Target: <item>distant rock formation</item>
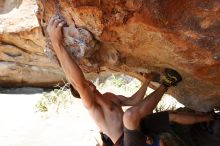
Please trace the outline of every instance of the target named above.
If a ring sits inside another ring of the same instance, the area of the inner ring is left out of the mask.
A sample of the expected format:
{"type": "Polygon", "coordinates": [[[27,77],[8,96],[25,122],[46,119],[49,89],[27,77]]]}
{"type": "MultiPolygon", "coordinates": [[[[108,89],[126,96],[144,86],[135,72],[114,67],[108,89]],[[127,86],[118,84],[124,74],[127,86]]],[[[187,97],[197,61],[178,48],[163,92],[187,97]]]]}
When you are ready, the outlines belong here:
{"type": "Polygon", "coordinates": [[[21,86],[27,86],[50,87],[57,85],[55,84],[62,83],[62,85],[65,78],[61,68],[57,65],[51,62],[44,53],[45,43],[45,39],[42,34],[41,28],[39,26],[35,13],[37,9],[37,5],[35,0],[24,0],[26,1],[18,0],[3,0],[0,4],[0,86],[6,87],[21,86]]]}

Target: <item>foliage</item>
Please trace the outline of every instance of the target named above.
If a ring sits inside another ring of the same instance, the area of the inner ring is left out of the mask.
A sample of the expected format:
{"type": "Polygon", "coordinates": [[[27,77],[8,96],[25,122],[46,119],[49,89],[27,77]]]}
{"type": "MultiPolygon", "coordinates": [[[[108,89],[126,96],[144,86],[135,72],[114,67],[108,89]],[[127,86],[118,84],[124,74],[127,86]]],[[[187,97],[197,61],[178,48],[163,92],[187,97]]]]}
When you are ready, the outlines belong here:
{"type": "Polygon", "coordinates": [[[113,85],[117,86],[118,87],[123,87],[121,86],[126,85],[126,81],[125,78],[124,78],[120,76],[118,76],[112,75],[112,81],[113,85]]]}
{"type": "Polygon", "coordinates": [[[61,87],[58,88],[60,89],[55,89],[49,92],[44,92],[41,99],[40,100],[36,105],[37,111],[42,112],[47,112],[50,108],[51,107],[55,108],[56,112],[60,112],[58,111],[63,107],[64,107],[68,104],[72,102],[72,98],[70,93],[70,89],[69,91],[68,86],[70,85],[66,84],[65,86],[61,87]]]}
{"type": "Polygon", "coordinates": [[[157,106],[154,110],[155,112],[159,112],[164,111],[172,110],[172,111],[177,109],[177,103],[176,102],[168,103],[166,101],[162,100],[157,106]]]}
{"type": "MultiPolygon", "coordinates": [[[[106,92],[111,92],[116,94],[117,95],[124,95],[128,97],[135,93],[140,87],[141,85],[140,81],[131,77],[123,75],[111,75],[101,84],[95,83],[97,87],[98,90],[103,93],[106,92]]],[[[40,101],[36,104],[37,111],[42,112],[46,112],[50,110],[54,110],[57,112],[69,104],[71,104],[73,100],[71,93],[69,89],[69,84],[65,84],[65,86],[61,87],[60,87],[49,92],[44,92],[42,97],[40,101]]],[[[168,110],[173,110],[177,109],[178,105],[177,106],[178,103],[175,99],[171,100],[166,98],[162,98],[158,105],[153,111],[158,112],[168,110]]],[[[154,90],[148,88],[147,95],[154,90]]],[[[97,82],[99,81],[94,81],[97,82]]]]}

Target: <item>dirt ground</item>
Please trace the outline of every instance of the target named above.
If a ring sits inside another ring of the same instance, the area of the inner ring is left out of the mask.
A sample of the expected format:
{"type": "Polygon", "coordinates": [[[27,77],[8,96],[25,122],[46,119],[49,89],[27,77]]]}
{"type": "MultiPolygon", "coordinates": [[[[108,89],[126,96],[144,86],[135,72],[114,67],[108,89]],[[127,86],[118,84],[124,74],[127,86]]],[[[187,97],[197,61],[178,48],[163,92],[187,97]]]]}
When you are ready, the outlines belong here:
{"type": "MultiPolygon", "coordinates": [[[[82,105],[81,100],[75,98],[73,101],[72,106],[64,111],[59,113],[51,112],[52,113],[43,114],[36,111],[35,105],[42,95],[41,93],[19,94],[18,93],[12,94],[10,93],[16,92],[12,89],[9,94],[0,94],[0,146],[96,146],[97,143],[94,135],[98,134],[98,129],[89,116],[87,112],[82,105]]],[[[36,90],[30,88],[27,90],[36,90]]]]}

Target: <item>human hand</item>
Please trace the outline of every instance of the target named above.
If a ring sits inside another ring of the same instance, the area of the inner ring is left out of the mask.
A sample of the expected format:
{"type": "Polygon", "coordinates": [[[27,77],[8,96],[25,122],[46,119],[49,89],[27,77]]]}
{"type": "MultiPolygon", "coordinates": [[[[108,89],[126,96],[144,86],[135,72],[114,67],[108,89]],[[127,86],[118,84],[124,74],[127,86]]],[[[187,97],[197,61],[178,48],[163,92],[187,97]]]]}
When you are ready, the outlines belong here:
{"type": "Polygon", "coordinates": [[[158,82],[160,78],[160,75],[158,73],[154,72],[149,72],[151,73],[143,73],[143,76],[145,80],[150,81],[154,81],[158,82]]]}
{"type": "Polygon", "coordinates": [[[63,35],[62,34],[62,29],[64,25],[66,22],[63,20],[58,17],[60,16],[53,16],[50,20],[48,25],[47,27],[47,31],[53,47],[54,49],[59,48],[62,44],[63,35]]]}
{"type": "Polygon", "coordinates": [[[150,80],[154,77],[154,74],[152,73],[144,73],[141,75],[145,78],[143,79],[150,80]]]}

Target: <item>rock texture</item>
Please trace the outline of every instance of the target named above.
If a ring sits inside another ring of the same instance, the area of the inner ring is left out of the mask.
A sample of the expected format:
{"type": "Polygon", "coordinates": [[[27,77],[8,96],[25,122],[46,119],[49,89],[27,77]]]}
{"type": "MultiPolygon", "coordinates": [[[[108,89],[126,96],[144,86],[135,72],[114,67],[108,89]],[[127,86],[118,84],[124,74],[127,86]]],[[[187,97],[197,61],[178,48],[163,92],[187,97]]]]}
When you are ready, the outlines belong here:
{"type": "MultiPolygon", "coordinates": [[[[74,24],[74,26],[67,26],[63,28],[63,44],[64,46],[67,50],[69,54],[77,60],[81,60],[81,59],[90,57],[91,55],[95,54],[95,53],[99,47],[98,43],[93,37],[91,33],[85,29],[81,28],[77,28],[74,24]]],[[[52,48],[51,43],[48,39],[48,42],[46,46],[45,53],[51,60],[58,64],[59,64],[58,58],[57,58],[55,53],[52,48]]],[[[59,19],[59,15],[54,17],[58,17],[59,19]]]]}
{"type": "Polygon", "coordinates": [[[175,88],[171,88],[168,92],[186,106],[199,111],[208,111],[214,108],[220,108],[220,0],[195,0],[191,1],[179,0],[93,0],[38,0],[36,5],[35,0],[0,0],[0,86],[32,86],[49,87],[62,82],[65,78],[63,73],[59,65],[50,61],[45,55],[44,50],[48,40],[46,29],[47,24],[51,16],[55,14],[64,18],[67,22],[68,26],[63,32],[71,36],[72,28],[69,33],[68,29],[76,26],[78,30],[85,29],[91,33],[98,44],[94,52],[83,52],[83,57],[77,61],[85,72],[100,73],[108,71],[113,72],[113,71],[125,73],[141,79],[140,72],[156,71],[160,73],[167,67],[177,70],[183,76],[183,81],[175,88]]]}
{"type": "Polygon", "coordinates": [[[178,71],[183,76],[183,82],[180,83],[177,88],[170,89],[169,93],[178,99],[183,104],[193,109],[201,111],[208,111],[214,108],[220,108],[220,0],[195,0],[191,1],[179,0],[105,0],[73,0],[69,1],[63,0],[38,0],[39,9],[38,14],[38,19],[45,34],[47,36],[45,29],[50,17],[54,14],[64,17],[70,27],[75,23],[77,27],[81,27],[89,30],[100,43],[100,48],[96,53],[80,61],[83,69],[88,72],[100,72],[108,70],[124,72],[139,78],[139,72],[155,71],[160,72],[166,67],[172,68],[178,71]]]}
{"type": "Polygon", "coordinates": [[[45,39],[42,34],[41,28],[39,26],[35,13],[37,9],[37,5],[35,0],[1,0],[0,3],[0,86],[33,86],[50,87],[55,85],[58,83],[63,83],[64,76],[62,71],[60,67],[50,61],[44,53],[45,43],[45,39]]]}

